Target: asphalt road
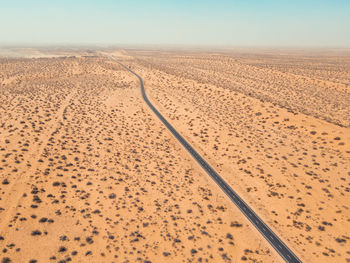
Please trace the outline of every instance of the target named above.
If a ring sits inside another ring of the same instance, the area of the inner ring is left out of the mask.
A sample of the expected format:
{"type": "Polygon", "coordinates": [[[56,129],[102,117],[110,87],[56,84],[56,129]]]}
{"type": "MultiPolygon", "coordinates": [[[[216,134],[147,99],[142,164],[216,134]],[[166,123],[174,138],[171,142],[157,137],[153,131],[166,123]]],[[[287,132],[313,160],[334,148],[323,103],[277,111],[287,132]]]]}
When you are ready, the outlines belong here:
{"type": "Polygon", "coordinates": [[[256,228],[274,248],[286,262],[291,263],[300,263],[301,261],[278,237],[258,216],[237,194],[223,179],[197,152],[175,129],[161,114],[152,104],[149,100],[146,95],[142,78],[137,74],[119,62],[112,58],[115,61],[128,71],[135,75],[139,80],[143,99],[152,110],[163,123],[183,146],[202,167],[207,173],[220,187],[224,192],[249,220],[256,228]]]}

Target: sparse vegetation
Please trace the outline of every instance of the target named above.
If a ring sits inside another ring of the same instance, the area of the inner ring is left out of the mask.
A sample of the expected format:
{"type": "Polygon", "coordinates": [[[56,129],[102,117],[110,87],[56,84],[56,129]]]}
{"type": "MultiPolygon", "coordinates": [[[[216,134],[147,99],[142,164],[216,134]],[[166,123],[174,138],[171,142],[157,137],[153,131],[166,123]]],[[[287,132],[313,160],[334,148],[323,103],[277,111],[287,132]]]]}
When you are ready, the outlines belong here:
{"type": "MultiPolygon", "coordinates": [[[[61,58],[39,59],[0,59],[0,235],[0,249],[3,262],[55,262],[125,262],[158,262],[162,259],[177,262],[187,259],[191,261],[227,261],[243,256],[245,245],[257,253],[250,255],[252,260],[274,262],[276,255],[267,251],[269,246],[251,229],[239,210],[231,205],[220,191],[189,158],[142,101],[137,80],[118,65],[105,58],[76,56],[61,58]]],[[[198,134],[201,139],[209,140],[211,131],[203,128],[198,134]]],[[[224,148],[224,142],[217,141],[217,153],[224,148]]],[[[126,57],[124,62],[131,64],[135,61],[126,57]]]]}

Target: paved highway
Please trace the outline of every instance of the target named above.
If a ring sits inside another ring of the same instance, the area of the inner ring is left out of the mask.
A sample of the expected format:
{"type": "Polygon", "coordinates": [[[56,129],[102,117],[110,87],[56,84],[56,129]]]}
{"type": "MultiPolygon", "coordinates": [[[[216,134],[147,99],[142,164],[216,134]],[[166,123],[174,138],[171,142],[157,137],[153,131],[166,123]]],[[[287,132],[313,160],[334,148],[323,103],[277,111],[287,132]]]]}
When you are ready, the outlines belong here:
{"type": "Polygon", "coordinates": [[[232,201],[242,212],[257,229],[282,257],[286,262],[291,263],[301,263],[301,261],[278,237],[258,216],[237,194],[222,178],[197,152],[175,129],[160,113],[152,104],[148,99],[146,95],[142,78],[137,74],[119,62],[112,58],[111,58],[119,64],[128,71],[133,74],[139,79],[141,88],[142,96],[144,100],[147,104],[157,116],[183,146],[193,157],[202,167],[207,173],[220,187],[225,193],[232,201]]]}

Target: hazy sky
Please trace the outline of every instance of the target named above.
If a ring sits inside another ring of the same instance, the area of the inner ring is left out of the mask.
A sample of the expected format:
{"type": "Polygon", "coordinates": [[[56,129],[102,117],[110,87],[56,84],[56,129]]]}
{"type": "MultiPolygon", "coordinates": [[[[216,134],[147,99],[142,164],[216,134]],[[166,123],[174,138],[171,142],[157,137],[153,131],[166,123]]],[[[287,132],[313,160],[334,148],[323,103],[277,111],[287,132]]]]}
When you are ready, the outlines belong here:
{"type": "Polygon", "coordinates": [[[0,0],[0,45],[17,44],[35,45],[50,44],[138,44],[179,45],[254,46],[341,46],[350,47],[350,0],[143,0],[41,0],[0,0]]]}

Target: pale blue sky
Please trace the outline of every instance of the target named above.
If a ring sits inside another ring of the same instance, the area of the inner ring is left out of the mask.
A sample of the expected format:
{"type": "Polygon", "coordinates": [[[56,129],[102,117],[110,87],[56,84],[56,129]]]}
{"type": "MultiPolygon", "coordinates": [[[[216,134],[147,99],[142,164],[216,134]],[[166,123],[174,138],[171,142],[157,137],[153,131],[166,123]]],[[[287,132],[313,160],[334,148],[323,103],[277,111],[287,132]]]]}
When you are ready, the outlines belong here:
{"type": "Polygon", "coordinates": [[[128,0],[123,1],[112,0],[0,0],[0,45],[17,44],[31,45],[60,44],[125,44],[188,45],[241,46],[339,46],[350,47],[350,0],[230,0],[128,0]]]}

